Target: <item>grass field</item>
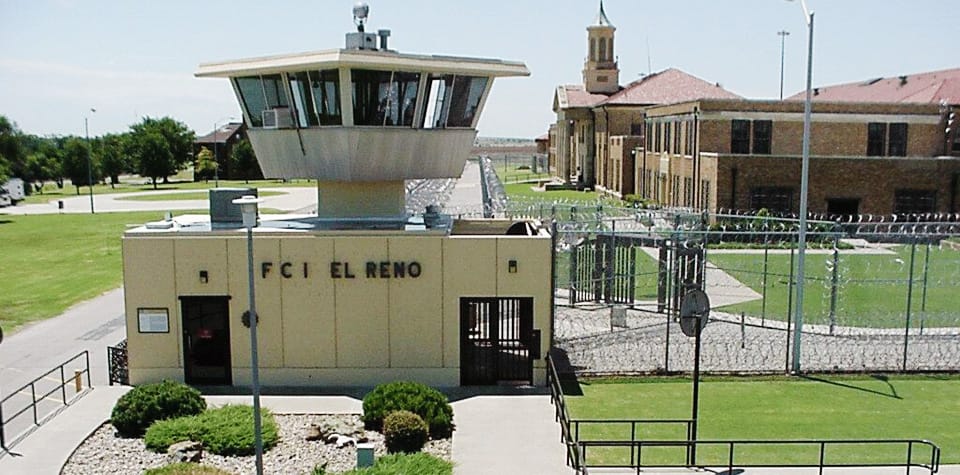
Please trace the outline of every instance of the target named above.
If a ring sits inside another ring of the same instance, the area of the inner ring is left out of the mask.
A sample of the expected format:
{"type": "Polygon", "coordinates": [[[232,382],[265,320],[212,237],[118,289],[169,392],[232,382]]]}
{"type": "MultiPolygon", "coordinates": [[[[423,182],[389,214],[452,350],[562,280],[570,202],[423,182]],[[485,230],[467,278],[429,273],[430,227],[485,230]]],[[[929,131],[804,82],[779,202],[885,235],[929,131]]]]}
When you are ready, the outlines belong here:
{"type": "MultiPolygon", "coordinates": [[[[838,325],[865,326],[884,328],[904,327],[910,272],[910,246],[897,246],[893,255],[840,254],[836,312],[838,325]]],[[[957,326],[960,322],[960,251],[931,247],[927,272],[926,297],[924,302],[924,270],[926,247],[921,245],[916,248],[911,308],[912,315],[911,326],[957,326]]],[[[831,298],[832,256],[825,254],[808,254],[805,267],[807,281],[804,298],[805,323],[828,323],[831,298]]],[[[787,313],[790,258],[788,254],[770,254],[767,259],[766,318],[782,320],[787,313]]],[[[709,260],[757,292],[763,294],[763,254],[711,254],[707,251],[709,260]]],[[[760,317],[762,312],[762,300],[724,307],[719,310],[760,317]]]]}
{"type": "MultiPolygon", "coordinates": [[[[657,298],[657,286],[658,270],[659,264],[657,260],[637,248],[635,275],[635,300],[651,300],[657,298]]],[[[557,252],[557,261],[556,265],[557,279],[557,287],[561,289],[566,289],[570,287],[571,276],[570,275],[571,255],[570,251],[557,252]]]]}
{"type": "Polygon", "coordinates": [[[589,203],[590,204],[595,204],[600,200],[612,200],[599,192],[568,190],[542,191],[535,191],[530,183],[514,183],[504,185],[505,193],[511,198],[520,198],[530,200],[536,200],[551,203],[556,201],[589,203]]]}
{"type": "Polygon", "coordinates": [[[551,178],[551,174],[546,172],[537,173],[533,173],[529,166],[522,169],[516,166],[511,165],[504,169],[504,167],[496,168],[496,172],[501,182],[505,184],[508,183],[514,183],[527,180],[542,180],[551,178]]]}
{"type": "Polygon", "coordinates": [[[4,279],[0,280],[0,323],[7,334],[24,324],[58,315],[74,304],[93,297],[122,284],[120,241],[122,232],[130,225],[137,225],[162,218],[163,212],[154,212],[10,216],[0,216],[0,260],[3,264],[4,279]]]}
{"type": "MultiPolygon", "coordinates": [[[[700,387],[699,439],[928,439],[940,446],[944,463],[960,463],[960,400],[956,396],[960,388],[960,380],[955,376],[934,376],[864,377],[801,379],[774,378],[756,379],[705,379],[700,387]]],[[[571,419],[688,419],[691,415],[691,385],[689,380],[665,379],[634,382],[609,382],[581,383],[582,396],[566,395],[571,419]]],[[[737,452],[743,463],[796,463],[817,461],[817,446],[803,448],[780,446],[757,448],[745,447],[737,452]]],[[[902,462],[906,449],[850,445],[827,451],[827,463],[902,462]]],[[[581,427],[581,440],[630,440],[630,426],[606,424],[581,427]]],[[[660,427],[638,429],[638,438],[650,440],[682,440],[685,436],[685,426],[660,427]]],[[[643,456],[648,462],[683,463],[683,448],[648,448],[643,456]]],[[[592,463],[612,463],[630,459],[626,450],[593,448],[588,454],[592,463]]],[[[704,448],[699,451],[698,461],[705,464],[726,462],[727,448],[704,448]]],[[[915,449],[919,461],[922,451],[915,449]]]]}
{"type": "MultiPolygon", "coordinates": [[[[88,187],[81,187],[79,195],[76,188],[68,183],[62,189],[57,187],[52,183],[46,183],[43,188],[43,194],[35,193],[27,196],[22,203],[27,204],[41,204],[56,200],[87,195],[88,187]]],[[[220,187],[251,187],[255,188],[270,187],[316,186],[314,181],[307,180],[289,181],[285,183],[278,180],[253,180],[248,183],[241,180],[228,181],[220,179],[219,183],[220,187]]],[[[124,182],[112,188],[110,185],[100,184],[93,187],[94,194],[110,194],[149,191],[155,191],[152,185],[144,183],[146,179],[141,179],[134,182],[124,182]]],[[[159,183],[157,189],[161,191],[186,190],[206,190],[214,187],[214,181],[203,182],[181,181],[172,181],[167,184],[159,183]]]]}
{"type": "MultiPolygon", "coordinates": [[[[123,197],[118,199],[126,201],[170,201],[193,200],[207,200],[209,197],[209,191],[196,191],[198,192],[176,193],[155,193],[123,197]]],[[[282,192],[270,191],[258,191],[259,198],[286,194],[282,192]]]]}

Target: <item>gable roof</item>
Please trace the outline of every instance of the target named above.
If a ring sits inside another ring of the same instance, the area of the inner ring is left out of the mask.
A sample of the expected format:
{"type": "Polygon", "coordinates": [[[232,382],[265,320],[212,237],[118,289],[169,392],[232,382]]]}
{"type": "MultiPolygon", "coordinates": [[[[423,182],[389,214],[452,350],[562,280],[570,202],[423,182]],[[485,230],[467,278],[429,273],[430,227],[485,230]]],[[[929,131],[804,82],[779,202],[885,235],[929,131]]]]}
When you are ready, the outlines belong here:
{"type": "Polygon", "coordinates": [[[234,136],[243,125],[242,123],[236,122],[232,122],[220,126],[217,130],[196,138],[194,142],[200,144],[208,143],[211,144],[215,141],[219,144],[225,144],[234,136]]]}
{"type": "Polygon", "coordinates": [[[583,85],[562,85],[557,87],[554,108],[558,109],[592,107],[608,99],[608,96],[603,94],[592,94],[586,91],[583,85]]]}
{"type": "Polygon", "coordinates": [[[605,100],[602,105],[638,105],[669,104],[700,99],[741,99],[741,96],[722,88],[719,83],[713,84],[697,77],[675,68],[671,68],[652,74],[631,83],[605,100]]]}
{"type": "MultiPolygon", "coordinates": [[[[960,104],[960,68],[928,72],[896,77],[882,78],[823,87],[815,88],[812,98],[817,101],[853,102],[892,102],[937,103],[944,101],[950,104],[960,104]]],[[[805,90],[787,98],[787,100],[804,100],[805,90]]]]}

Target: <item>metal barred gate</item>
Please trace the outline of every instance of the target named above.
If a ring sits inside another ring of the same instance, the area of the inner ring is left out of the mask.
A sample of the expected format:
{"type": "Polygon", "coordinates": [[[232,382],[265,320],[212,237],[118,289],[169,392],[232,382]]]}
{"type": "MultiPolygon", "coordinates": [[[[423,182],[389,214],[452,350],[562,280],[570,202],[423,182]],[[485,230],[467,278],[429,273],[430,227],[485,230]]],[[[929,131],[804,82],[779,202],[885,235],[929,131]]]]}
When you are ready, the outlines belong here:
{"type": "Polygon", "coordinates": [[[599,234],[589,238],[584,239],[572,249],[570,263],[570,277],[569,300],[572,305],[582,302],[602,302],[610,304],[632,304],[635,298],[637,249],[640,245],[628,237],[599,234]]]}
{"type": "Polygon", "coordinates": [[[461,385],[489,385],[504,381],[533,383],[533,359],[538,357],[539,332],[533,329],[533,297],[521,298],[461,298],[460,304],[461,326],[461,385]]]}

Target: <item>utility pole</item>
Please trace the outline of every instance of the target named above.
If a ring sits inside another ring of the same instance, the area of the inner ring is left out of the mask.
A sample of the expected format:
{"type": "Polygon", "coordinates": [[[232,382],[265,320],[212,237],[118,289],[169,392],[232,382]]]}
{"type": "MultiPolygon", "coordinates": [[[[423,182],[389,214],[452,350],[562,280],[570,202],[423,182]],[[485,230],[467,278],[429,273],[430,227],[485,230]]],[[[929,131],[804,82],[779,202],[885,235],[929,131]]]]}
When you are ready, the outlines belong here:
{"type": "Polygon", "coordinates": [[[780,76],[780,100],[783,101],[784,81],[784,61],[785,53],[784,55],[785,45],[785,37],[791,34],[785,30],[777,31],[777,35],[781,37],[781,53],[780,76]]]}

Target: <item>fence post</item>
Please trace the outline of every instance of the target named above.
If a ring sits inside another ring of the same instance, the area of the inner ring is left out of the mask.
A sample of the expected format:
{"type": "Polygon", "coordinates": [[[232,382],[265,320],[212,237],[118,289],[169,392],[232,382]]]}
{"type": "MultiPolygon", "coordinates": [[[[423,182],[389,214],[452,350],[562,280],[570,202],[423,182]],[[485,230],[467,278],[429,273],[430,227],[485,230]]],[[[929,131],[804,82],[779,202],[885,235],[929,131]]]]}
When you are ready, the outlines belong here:
{"type": "Polygon", "coordinates": [[[62,395],[62,399],[65,406],[67,404],[66,393],[66,382],[64,370],[64,366],[62,364],[59,369],[60,369],[60,373],[61,379],[60,387],[62,395]]]}
{"type": "Polygon", "coordinates": [[[908,350],[909,335],[911,315],[912,296],[913,290],[914,267],[916,248],[916,241],[915,239],[911,246],[911,255],[909,265],[908,289],[907,294],[907,301],[905,325],[903,363],[902,368],[903,372],[907,370],[908,350]]]}
{"type": "Polygon", "coordinates": [[[833,261],[831,281],[830,311],[829,316],[830,322],[829,333],[833,336],[836,324],[836,310],[838,291],[839,256],[838,244],[836,235],[835,234],[833,245],[833,261]]]}
{"type": "Polygon", "coordinates": [[[791,346],[792,307],[793,303],[794,263],[794,256],[796,241],[795,242],[791,236],[790,257],[790,268],[788,280],[788,296],[786,320],[787,324],[785,353],[786,361],[785,372],[789,373],[791,366],[791,360],[790,356],[791,346]]]}
{"type": "Polygon", "coordinates": [[[2,407],[2,402],[0,402],[0,449],[7,450],[5,439],[5,424],[2,407]]]}
{"type": "Polygon", "coordinates": [[[923,282],[921,302],[920,327],[920,334],[923,334],[925,323],[928,280],[929,261],[931,244],[929,240],[926,244],[926,248],[923,272],[923,282]]]}
{"type": "Polygon", "coordinates": [[[78,393],[83,390],[82,375],[82,370],[75,370],[74,378],[75,392],[78,393]]]}
{"type": "Polygon", "coordinates": [[[766,235],[765,239],[762,281],[762,290],[761,313],[761,326],[765,326],[765,320],[767,297],[768,263],[769,241],[769,235],[766,235]]]}

